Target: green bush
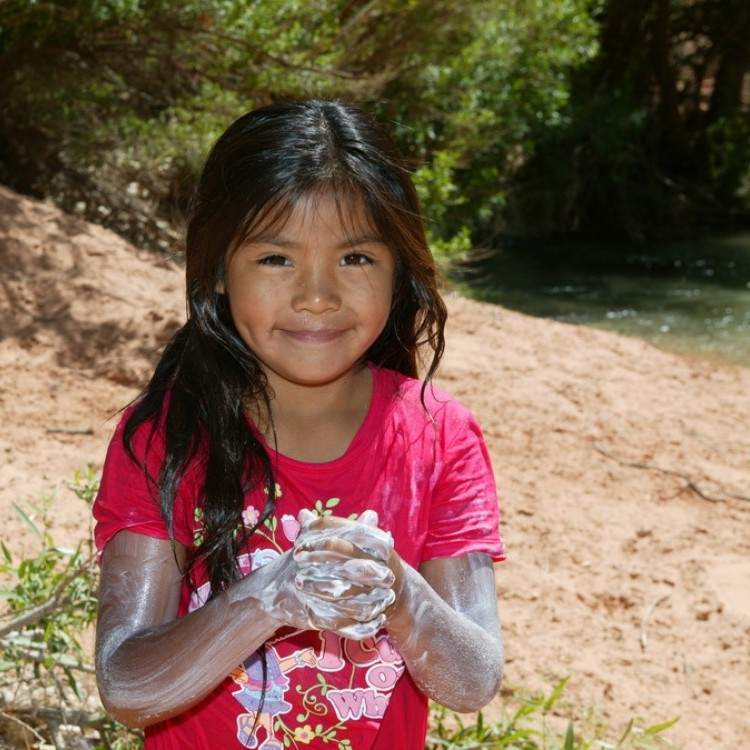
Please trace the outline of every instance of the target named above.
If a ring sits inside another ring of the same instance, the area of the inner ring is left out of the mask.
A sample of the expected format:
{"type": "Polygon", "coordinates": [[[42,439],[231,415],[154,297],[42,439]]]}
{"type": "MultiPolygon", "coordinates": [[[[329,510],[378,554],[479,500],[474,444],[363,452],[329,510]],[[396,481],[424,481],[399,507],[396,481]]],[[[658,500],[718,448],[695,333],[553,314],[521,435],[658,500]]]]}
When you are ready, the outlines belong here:
{"type": "Polygon", "coordinates": [[[540,127],[558,122],[568,97],[568,72],[596,53],[596,26],[590,10],[599,0],[473,0],[385,0],[345,3],[335,0],[306,3],[295,0],[189,0],[179,3],[162,0],[5,0],[0,3],[0,69],[10,73],[0,79],[0,182],[21,192],[50,199],[65,210],[114,229],[137,245],[173,251],[179,247],[180,223],[199,166],[211,143],[236,116],[255,106],[289,96],[343,97],[358,102],[388,123],[416,173],[436,251],[442,261],[463,260],[473,234],[484,233],[505,202],[511,176],[532,149],[540,127]]]}
{"type": "MultiPolygon", "coordinates": [[[[35,553],[16,559],[5,543],[1,543],[0,576],[4,582],[0,594],[6,605],[0,617],[0,748],[29,747],[31,742],[52,742],[56,748],[65,748],[70,737],[78,738],[78,746],[89,748],[113,748],[129,750],[139,747],[138,735],[121,727],[104,713],[96,695],[92,658],[81,641],[90,634],[96,615],[98,577],[90,528],[86,539],[72,549],[56,545],[52,535],[49,513],[54,498],[47,496],[36,502],[28,502],[14,507],[37,543],[35,553]]],[[[75,474],[70,486],[77,496],[91,506],[99,480],[89,468],[75,474]]]]}

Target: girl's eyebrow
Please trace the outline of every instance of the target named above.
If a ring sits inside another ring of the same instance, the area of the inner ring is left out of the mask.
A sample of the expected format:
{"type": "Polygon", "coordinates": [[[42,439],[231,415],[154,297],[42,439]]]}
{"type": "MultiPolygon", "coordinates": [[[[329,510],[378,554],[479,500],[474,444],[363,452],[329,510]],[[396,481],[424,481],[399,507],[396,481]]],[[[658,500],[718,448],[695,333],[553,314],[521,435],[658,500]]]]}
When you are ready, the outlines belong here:
{"type": "Polygon", "coordinates": [[[382,237],[378,234],[366,233],[358,235],[354,235],[338,245],[341,249],[345,248],[356,247],[362,245],[377,243],[378,244],[386,244],[382,237]]]}
{"type": "MultiPolygon", "coordinates": [[[[267,244],[286,249],[298,249],[302,244],[277,233],[270,232],[253,237],[248,240],[248,244],[267,244]]],[[[374,243],[381,244],[386,244],[380,235],[366,232],[361,234],[356,234],[348,237],[337,245],[335,249],[340,250],[351,248],[374,243]]]]}

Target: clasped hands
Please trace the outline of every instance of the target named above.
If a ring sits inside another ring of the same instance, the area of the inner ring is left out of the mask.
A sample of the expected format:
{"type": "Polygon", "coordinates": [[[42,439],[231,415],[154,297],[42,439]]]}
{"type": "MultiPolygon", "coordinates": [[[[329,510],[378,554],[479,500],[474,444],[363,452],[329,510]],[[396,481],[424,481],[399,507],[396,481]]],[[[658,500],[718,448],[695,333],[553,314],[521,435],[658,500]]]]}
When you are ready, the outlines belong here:
{"type": "Polygon", "coordinates": [[[366,510],[354,521],[331,516],[319,517],[304,509],[299,516],[301,529],[292,549],[279,559],[280,571],[273,588],[264,599],[265,611],[288,625],[302,629],[331,630],[346,638],[361,640],[373,636],[385,625],[387,608],[394,603],[401,582],[400,561],[393,549],[392,535],[378,528],[377,512],[366,510]]]}

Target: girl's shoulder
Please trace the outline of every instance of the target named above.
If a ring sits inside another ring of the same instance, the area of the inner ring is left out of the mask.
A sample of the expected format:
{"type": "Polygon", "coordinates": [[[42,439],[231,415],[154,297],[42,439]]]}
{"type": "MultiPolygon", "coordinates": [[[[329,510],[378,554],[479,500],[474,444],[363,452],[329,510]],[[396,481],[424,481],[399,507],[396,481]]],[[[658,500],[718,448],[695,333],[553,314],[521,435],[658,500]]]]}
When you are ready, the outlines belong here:
{"type": "MultiPolygon", "coordinates": [[[[169,390],[149,405],[143,395],[139,396],[122,411],[110,443],[110,449],[126,454],[151,471],[158,471],[166,458],[167,448],[167,416],[173,396],[169,390]]],[[[198,467],[203,456],[204,445],[200,442],[195,454],[185,467],[184,473],[191,473],[198,467]]]]}
{"type": "Polygon", "coordinates": [[[388,369],[373,367],[376,393],[394,408],[405,412],[418,420],[424,419],[440,422],[447,420],[452,421],[457,420],[463,422],[474,419],[471,410],[460,402],[457,398],[447,391],[431,382],[425,382],[388,369]]]}

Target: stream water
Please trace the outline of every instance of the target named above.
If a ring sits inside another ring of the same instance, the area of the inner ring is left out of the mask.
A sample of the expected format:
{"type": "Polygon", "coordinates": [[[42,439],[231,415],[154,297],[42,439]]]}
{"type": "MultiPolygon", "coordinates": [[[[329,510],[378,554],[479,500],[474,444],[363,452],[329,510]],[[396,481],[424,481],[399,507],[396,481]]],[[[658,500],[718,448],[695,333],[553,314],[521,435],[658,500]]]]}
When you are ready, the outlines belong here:
{"type": "Polygon", "coordinates": [[[456,285],[470,296],[531,315],[598,327],[644,338],[660,347],[750,366],[750,232],[670,244],[547,244],[541,245],[511,243],[453,276],[456,285]]]}

